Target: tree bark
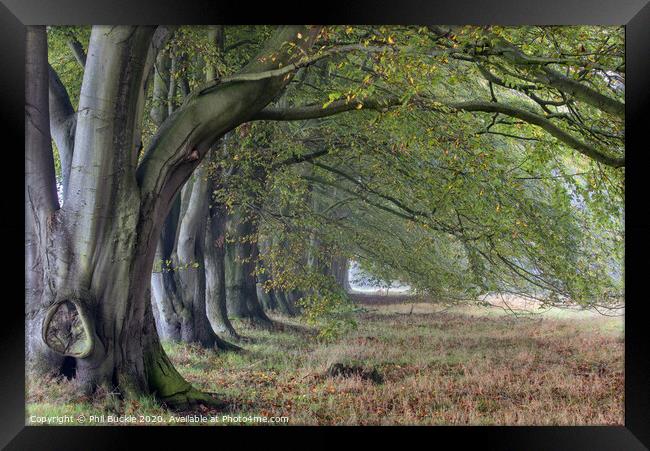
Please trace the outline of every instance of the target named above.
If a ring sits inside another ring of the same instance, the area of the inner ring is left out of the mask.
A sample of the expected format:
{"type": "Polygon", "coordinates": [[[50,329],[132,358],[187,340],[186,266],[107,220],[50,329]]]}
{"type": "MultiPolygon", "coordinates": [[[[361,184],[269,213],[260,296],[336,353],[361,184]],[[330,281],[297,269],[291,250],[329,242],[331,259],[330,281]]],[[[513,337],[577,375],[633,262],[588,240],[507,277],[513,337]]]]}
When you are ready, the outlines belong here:
{"type": "Polygon", "coordinates": [[[49,80],[47,61],[47,38],[45,27],[28,26],[26,34],[25,99],[25,199],[26,203],[25,216],[25,271],[26,293],[26,362],[29,370],[43,373],[59,367],[63,361],[63,357],[46,346],[41,337],[41,325],[45,317],[42,301],[52,295],[53,288],[48,279],[50,264],[48,249],[52,243],[48,243],[49,237],[48,231],[54,214],[59,207],[57,196],[53,154],[50,135],[48,86],[49,80]]]}
{"type": "MultiPolygon", "coordinates": [[[[43,323],[45,337],[64,302],[74,315],[82,319],[84,345],[81,353],[65,353],[77,359],[77,380],[84,389],[91,391],[98,385],[117,387],[124,393],[162,390],[149,386],[147,358],[163,364],[166,358],[148,324],[151,308],[143,300],[148,297],[150,272],[145,269],[154,249],[148,251],[139,243],[138,228],[140,204],[135,177],[137,127],[135,123],[143,80],[143,64],[154,29],[150,27],[93,27],[80,98],[73,157],[67,198],[52,227],[52,235],[59,244],[55,252],[56,264],[50,271],[56,291],[48,301],[52,321],[43,323]]],[[[56,348],[51,340],[47,344],[56,348]]]]}
{"type": "Polygon", "coordinates": [[[153,106],[150,113],[151,118],[155,124],[159,127],[168,116],[169,111],[167,106],[170,80],[170,60],[167,51],[160,51],[155,59],[153,79],[153,106]]]}
{"type": "Polygon", "coordinates": [[[332,262],[330,266],[331,270],[331,274],[338,286],[342,288],[346,292],[350,291],[348,271],[349,273],[349,262],[346,256],[336,255],[332,257],[332,262]]]}
{"type": "MultiPolygon", "coordinates": [[[[211,234],[207,235],[210,189],[211,185],[207,177],[205,165],[201,165],[195,172],[182,191],[177,212],[172,210],[167,220],[170,230],[176,220],[177,227],[170,231],[163,230],[158,253],[164,265],[162,271],[152,274],[152,288],[155,293],[154,304],[158,311],[157,322],[162,337],[169,340],[200,344],[206,347],[214,347],[224,350],[233,350],[238,348],[219,337],[212,325],[207,312],[207,299],[213,296],[214,284],[219,282],[210,278],[219,276],[215,272],[215,262],[208,261],[210,257],[206,252],[206,240],[211,240],[211,234]],[[210,273],[208,276],[208,265],[210,265],[210,273]]],[[[228,336],[237,337],[231,325],[230,330],[226,329],[228,336]]]]}
{"type": "MultiPolygon", "coordinates": [[[[158,252],[162,261],[171,262],[171,267],[151,276],[154,289],[154,307],[165,314],[157,314],[157,322],[163,338],[179,341],[200,343],[205,346],[216,346],[222,349],[240,349],[221,339],[218,334],[223,333],[233,339],[237,336],[225,313],[225,292],[221,301],[220,291],[223,287],[223,264],[223,255],[219,262],[219,250],[213,249],[211,225],[218,226],[225,219],[215,217],[211,223],[208,217],[210,212],[217,213],[219,208],[211,209],[209,203],[213,189],[212,176],[208,176],[205,162],[194,173],[182,190],[180,219],[175,236],[165,237],[164,229],[158,249],[164,246],[162,240],[171,239],[171,252],[158,252]]],[[[162,122],[173,111],[170,102],[166,110],[161,100],[173,97],[176,84],[169,74],[169,58],[162,52],[158,58],[156,78],[154,82],[154,98],[158,98],[151,118],[162,122]]]]}
{"type": "Polygon", "coordinates": [[[181,194],[174,199],[172,206],[163,226],[155,257],[155,266],[151,276],[152,302],[155,319],[159,334],[164,339],[174,341],[181,341],[181,335],[176,307],[183,304],[180,300],[175,299],[177,292],[176,281],[173,270],[172,259],[177,240],[179,222],[181,206],[181,194]]]}
{"type": "Polygon", "coordinates": [[[57,147],[60,159],[63,202],[66,199],[74,146],[74,137],[76,129],[76,114],[70,100],[68,92],[54,69],[48,64],[49,72],[49,105],[50,125],[51,135],[57,147]]]}
{"type": "Polygon", "coordinates": [[[229,338],[238,339],[239,337],[228,317],[226,295],[225,264],[225,233],[226,211],[224,204],[216,203],[210,207],[210,216],[206,230],[205,253],[206,288],[206,306],[207,314],[213,329],[218,334],[229,338]]]}
{"type": "Polygon", "coordinates": [[[226,224],[225,267],[227,309],[230,316],[248,319],[259,324],[268,325],[271,321],[264,312],[257,295],[255,267],[258,254],[257,245],[257,227],[253,220],[245,215],[239,207],[228,213],[226,224]]]}
{"type": "Polygon", "coordinates": [[[176,264],[186,269],[176,272],[178,282],[177,286],[184,304],[181,316],[181,339],[186,342],[198,342],[205,346],[216,345],[223,349],[233,348],[217,336],[213,331],[207,316],[206,305],[207,288],[206,283],[205,245],[210,193],[205,165],[201,165],[194,173],[188,205],[180,225],[176,255],[176,264]]]}
{"type": "Polygon", "coordinates": [[[83,70],[85,66],[87,57],[82,44],[76,37],[72,36],[67,42],[68,47],[70,48],[77,62],[83,70]]]}

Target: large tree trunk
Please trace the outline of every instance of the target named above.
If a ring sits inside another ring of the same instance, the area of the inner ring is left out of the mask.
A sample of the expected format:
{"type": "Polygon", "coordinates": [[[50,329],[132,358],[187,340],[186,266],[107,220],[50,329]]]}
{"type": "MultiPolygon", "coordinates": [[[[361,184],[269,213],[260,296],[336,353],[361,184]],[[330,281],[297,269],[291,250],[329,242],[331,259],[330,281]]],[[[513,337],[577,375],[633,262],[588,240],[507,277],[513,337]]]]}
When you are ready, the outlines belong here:
{"type": "MultiPolygon", "coordinates": [[[[29,29],[28,38],[26,101],[26,243],[28,360],[46,362],[49,350],[75,360],[77,382],[88,392],[100,385],[107,385],[127,396],[148,393],[173,406],[187,406],[196,402],[213,403],[213,399],[193,389],[174,368],[159,343],[150,302],[150,280],[158,239],[173,198],[209,149],[221,136],[259,111],[286,85],[288,79],[275,76],[221,85],[188,101],[164,123],[138,165],[140,128],[146,68],[154,27],[96,26],[92,30],[80,98],[67,198],[63,209],[58,209],[49,128],[46,38],[44,28],[29,29]],[[40,353],[43,343],[50,348],[40,353]]],[[[277,53],[284,42],[291,41],[304,48],[313,42],[318,28],[286,27],[279,30],[243,72],[264,72],[297,59],[286,52],[277,53]],[[310,36],[308,40],[296,39],[298,31],[310,36]],[[278,56],[272,60],[266,56],[272,53],[278,56]]]]}
{"type": "Polygon", "coordinates": [[[176,251],[172,258],[177,294],[176,300],[180,301],[174,306],[176,311],[181,340],[188,343],[198,342],[205,346],[212,346],[217,338],[211,329],[205,311],[205,274],[203,262],[203,252],[204,236],[208,209],[207,196],[207,183],[203,164],[194,173],[183,189],[182,196],[183,211],[181,215],[176,251]]]}
{"type": "Polygon", "coordinates": [[[257,283],[255,271],[258,252],[257,247],[257,232],[256,225],[253,220],[238,208],[229,212],[226,223],[225,266],[227,309],[230,316],[249,319],[255,323],[266,325],[270,324],[270,320],[264,311],[257,296],[257,283]]]}
{"type": "Polygon", "coordinates": [[[227,306],[225,271],[225,237],[226,209],[223,204],[215,202],[210,207],[210,216],[206,230],[205,251],[206,295],[206,306],[208,318],[215,332],[223,336],[235,339],[239,338],[228,317],[227,306]]]}
{"type": "Polygon", "coordinates": [[[176,308],[182,301],[175,299],[178,292],[172,262],[173,254],[176,246],[181,206],[181,196],[179,193],[174,200],[170,211],[164,223],[155,256],[155,263],[151,278],[152,298],[153,310],[159,334],[164,340],[181,341],[181,331],[176,308]]]}
{"type": "Polygon", "coordinates": [[[140,104],[145,59],[154,29],[150,27],[95,27],[92,33],[80,99],[73,156],[66,205],[55,213],[48,231],[51,239],[49,277],[53,292],[46,299],[47,312],[43,327],[44,342],[60,353],[76,359],[76,377],[82,387],[90,391],[99,384],[118,388],[123,393],[156,392],[159,396],[172,402],[193,390],[176,372],[166,370],[164,378],[160,377],[161,368],[172,367],[159,344],[149,304],[149,277],[155,249],[140,240],[155,224],[141,222],[141,204],[135,179],[138,127],[135,122],[140,104]],[[75,333],[73,339],[65,333],[70,330],[75,333]]]}
{"type": "MultiPolygon", "coordinates": [[[[158,342],[148,302],[149,273],[155,249],[147,249],[139,240],[140,201],[135,183],[135,137],[139,129],[133,122],[139,103],[144,61],[154,29],[149,27],[94,27],[91,39],[91,45],[80,98],[80,107],[66,203],[62,210],[54,208],[48,215],[36,214],[31,216],[47,219],[39,228],[39,254],[46,290],[28,304],[28,331],[31,341],[40,338],[54,353],[74,359],[77,379],[83,389],[91,391],[98,385],[118,387],[122,393],[152,392],[173,401],[194,391],[176,372],[166,369],[164,380],[159,375],[161,368],[172,368],[158,342]]],[[[34,94],[38,96],[39,134],[47,140],[48,123],[46,38],[43,30],[30,32],[29,37],[38,36],[38,46],[28,39],[30,57],[38,61],[28,61],[28,114],[34,94]]],[[[41,178],[33,172],[50,173],[49,167],[31,171],[32,157],[46,147],[35,142],[28,127],[26,144],[28,193],[34,192],[34,181],[41,178]]],[[[30,352],[28,358],[39,362],[37,352],[30,352]]],[[[32,290],[39,284],[28,281],[32,290]]],[[[40,202],[51,207],[53,202],[40,202]]]]}
{"type": "Polygon", "coordinates": [[[45,27],[27,27],[26,39],[25,142],[25,199],[26,203],[25,216],[26,347],[26,357],[29,371],[46,372],[61,365],[64,357],[47,347],[41,337],[41,325],[46,317],[42,301],[52,296],[53,286],[49,283],[48,274],[50,264],[47,252],[50,246],[48,230],[54,214],[59,207],[57,196],[53,154],[51,144],[48,101],[47,37],[45,27]]]}
{"type": "MultiPolygon", "coordinates": [[[[162,338],[189,343],[199,343],[206,347],[215,347],[225,350],[239,349],[218,336],[215,332],[219,332],[222,328],[213,329],[206,306],[208,296],[212,299],[215,282],[215,262],[210,261],[212,249],[206,253],[206,242],[212,235],[206,236],[208,224],[210,185],[204,164],[194,172],[191,180],[187,182],[181,194],[178,217],[173,209],[167,220],[172,225],[175,219],[178,224],[176,233],[162,231],[158,254],[163,264],[162,271],[152,274],[152,288],[155,293],[154,306],[158,310],[157,321],[162,338]],[[173,240],[171,248],[164,243],[173,240]]],[[[230,330],[225,329],[228,335],[235,337],[234,331],[230,325],[230,330]]]]}

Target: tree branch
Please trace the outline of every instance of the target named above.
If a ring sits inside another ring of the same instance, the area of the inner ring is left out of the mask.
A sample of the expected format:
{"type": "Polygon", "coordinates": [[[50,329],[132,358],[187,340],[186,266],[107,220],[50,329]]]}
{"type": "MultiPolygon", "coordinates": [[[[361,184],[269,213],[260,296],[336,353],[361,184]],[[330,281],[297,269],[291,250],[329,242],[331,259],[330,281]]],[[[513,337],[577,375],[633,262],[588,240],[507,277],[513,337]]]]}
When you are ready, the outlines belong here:
{"type": "Polygon", "coordinates": [[[325,149],[318,150],[308,154],[299,155],[295,154],[291,157],[281,161],[273,164],[271,167],[272,170],[280,167],[287,166],[304,162],[311,161],[321,156],[328,154],[329,149],[325,148],[325,149]]]}
{"type": "Polygon", "coordinates": [[[217,80],[218,83],[225,83],[237,81],[255,81],[273,77],[277,77],[286,75],[298,69],[312,64],[324,58],[343,53],[354,51],[362,51],[368,53],[374,53],[389,50],[395,50],[390,46],[364,46],[360,44],[351,44],[332,48],[311,56],[302,59],[293,63],[273,69],[254,73],[242,73],[229,76],[217,80]]]}
{"type": "Polygon", "coordinates": [[[363,109],[367,110],[388,111],[389,108],[401,104],[397,98],[387,99],[368,99],[358,100],[356,99],[348,101],[343,99],[335,101],[323,109],[322,104],[312,104],[300,107],[289,107],[285,108],[275,107],[266,107],[251,118],[252,121],[262,120],[291,121],[313,119],[326,117],[338,114],[344,112],[363,109]]]}
{"type": "Polygon", "coordinates": [[[82,69],[85,67],[87,57],[82,44],[75,36],[71,36],[67,42],[68,47],[71,49],[76,60],[82,69]]]}
{"type": "MultiPolygon", "coordinates": [[[[471,112],[496,112],[519,119],[528,123],[538,126],[559,140],[588,157],[612,167],[623,167],[625,163],[625,157],[618,158],[606,155],[591,145],[581,141],[559,127],[543,116],[526,110],[502,103],[481,101],[453,102],[444,101],[438,102],[422,97],[417,97],[411,100],[417,106],[423,109],[430,109],[439,111],[442,107],[471,112]]],[[[286,108],[268,107],[253,116],[252,120],[275,120],[286,121],[322,118],[349,111],[369,109],[381,111],[386,111],[390,108],[402,104],[398,98],[383,98],[385,99],[342,100],[336,101],[324,108],[318,104],[314,104],[301,107],[290,107],[286,108]]]]}
{"type": "Polygon", "coordinates": [[[547,64],[565,62],[562,60],[558,60],[528,56],[515,45],[502,38],[498,37],[498,45],[492,48],[498,54],[511,62],[515,64],[535,65],[539,66],[539,70],[535,71],[535,79],[542,83],[560,90],[600,110],[617,116],[624,120],[625,114],[625,107],[624,103],[604,95],[595,90],[552,69],[547,64]]]}
{"type": "Polygon", "coordinates": [[[417,219],[412,215],[406,214],[372,201],[368,196],[362,193],[356,192],[337,183],[329,181],[319,177],[306,175],[301,176],[306,180],[328,186],[332,186],[356,197],[362,200],[368,204],[387,212],[406,220],[417,222],[417,219]]]}
{"type": "Polygon", "coordinates": [[[552,87],[556,88],[600,110],[617,116],[623,120],[625,117],[625,104],[600,93],[593,89],[586,86],[547,67],[543,67],[544,75],[537,76],[537,79],[552,87]]]}
{"type": "Polygon", "coordinates": [[[366,184],[341,170],[318,162],[312,162],[312,164],[327,171],[338,175],[342,177],[365,190],[366,191],[388,201],[397,207],[411,215],[410,218],[415,220],[418,216],[428,218],[435,214],[435,208],[431,213],[423,212],[412,209],[397,199],[389,195],[381,193],[371,188],[366,184]]]}
{"type": "Polygon", "coordinates": [[[58,149],[61,167],[61,173],[63,192],[63,199],[66,198],[71,165],[74,147],[74,139],[76,128],[76,114],[70,100],[69,94],[60,79],[56,71],[48,64],[49,74],[49,118],[52,137],[58,149]]]}
{"type": "Polygon", "coordinates": [[[591,145],[579,140],[567,132],[558,127],[549,120],[538,114],[508,105],[494,102],[476,101],[470,101],[468,102],[453,102],[447,103],[447,106],[459,110],[471,112],[477,111],[484,112],[496,112],[520,119],[528,123],[538,126],[556,138],[588,157],[609,166],[617,168],[625,166],[625,157],[618,158],[606,155],[602,153],[591,145]]]}
{"type": "MultiPolygon", "coordinates": [[[[189,96],[181,107],[165,120],[152,140],[136,172],[136,179],[141,191],[143,208],[142,213],[153,221],[166,215],[169,204],[176,193],[215,142],[226,133],[246,121],[275,97],[288,83],[287,77],[272,77],[243,83],[229,83],[217,85],[209,92],[189,96]]],[[[321,27],[301,26],[287,26],[279,28],[255,57],[242,69],[241,74],[267,72],[293,63],[301,56],[295,52],[296,47],[304,51],[312,45],[321,27]]],[[[141,238],[145,240],[157,240],[157,231],[153,230],[154,236],[141,238]]]]}

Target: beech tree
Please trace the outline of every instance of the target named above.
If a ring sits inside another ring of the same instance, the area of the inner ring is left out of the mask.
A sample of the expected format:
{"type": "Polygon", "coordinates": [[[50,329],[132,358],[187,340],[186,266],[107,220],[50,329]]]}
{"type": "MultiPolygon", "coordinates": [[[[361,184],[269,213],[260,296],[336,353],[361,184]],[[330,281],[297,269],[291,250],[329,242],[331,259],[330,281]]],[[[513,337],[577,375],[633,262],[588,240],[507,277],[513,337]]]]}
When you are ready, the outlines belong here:
{"type": "Polygon", "coordinates": [[[29,203],[27,223],[28,282],[27,303],[29,340],[28,361],[41,363],[50,352],[76,359],[76,380],[89,391],[102,384],[118,387],[123,394],[154,393],[164,402],[175,406],[212,400],[195,390],[175,370],[160,345],[152,315],[149,283],[159,234],[175,195],[211,147],[226,133],[266,106],[290,79],[290,74],[272,72],[295,62],[314,42],[320,27],[281,27],[252,61],[241,70],[242,79],[213,83],[189,98],[162,125],[138,162],[139,139],[147,56],[151,51],[155,27],[94,26],[91,33],[78,109],[70,173],[65,203],[59,209],[49,133],[47,51],[46,31],[40,26],[28,31],[26,160],[27,170],[26,198],[29,203]]]}
{"type": "MultiPolygon", "coordinates": [[[[225,306],[225,294],[222,290],[223,280],[223,255],[214,248],[220,234],[218,222],[224,220],[210,213],[218,212],[218,207],[210,205],[214,184],[204,163],[196,170],[175,200],[163,227],[155,259],[158,266],[152,274],[152,292],[156,323],[163,338],[227,350],[234,350],[238,347],[222,339],[219,334],[234,338],[236,334],[226,315],[225,306]]],[[[170,56],[168,51],[160,51],[156,59],[153,93],[154,104],[151,110],[151,117],[155,126],[160,127],[165,118],[174,111],[176,86],[189,86],[186,75],[180,76],[171,70],[181,56],[170,56]]],[[[207,29],[207,37],[210,44],[216,48],[220,57],[223,53],[223,27],[213,26],[207,29]]],[[[214,64],[210,62],[200,69],[208,82],[217,78],[218,73],[214,64]]],[[[190,88],[182,88],[188,92],[190,88]]]]}
{"type": "MultiPolygon", "coordinates": [[[[223,338],[237,337],[227,315],[268,321],[262,305],[288,313],[302,305],[308,318],[346,289],[347,260],[352,256],[385,279],[399,278],[421,290],[467,298],[488,291],[517,291],[550,299],[620,298],[620,286],[606,270],[607,254],[619,254],[624,153],[623,124],[624,65],[620,32],[611,29],[464,27],[279,27],[233,71],[221,71],[217,60],[190,74],[177,68],[204,58],[184,53],[182,42],[170,43],[171,27],[92,26],[86,52],[79,38],[65,36],[81,83],[67,83],[48,61],[47,29],[30,26],[27,36],[26,87],[26,307],[28,364],[35,370],[48,371],[73,365],[79,385],[89,392],[104,384],[127,396],[146,393],[175,408],[217,401],[191,387],[174,368],[161,347],[154,316],[163,337],[229,349],[223,338]],[[214,194],[235,186],[238,174],[245,174],[240,190],[254,202],[229,202],[214,194]],[[268,134],[261,124],[282,123],[268,134]],[[154,126],[145,126],[148,109],[154,126]],[[580,38],[586,51],[573,47],[580,38]]],[[[210,28],[209,47],[224,55],[223,28],[210,28]]],[[[244,48],[246,39],[230,45],[244,48]]]]}

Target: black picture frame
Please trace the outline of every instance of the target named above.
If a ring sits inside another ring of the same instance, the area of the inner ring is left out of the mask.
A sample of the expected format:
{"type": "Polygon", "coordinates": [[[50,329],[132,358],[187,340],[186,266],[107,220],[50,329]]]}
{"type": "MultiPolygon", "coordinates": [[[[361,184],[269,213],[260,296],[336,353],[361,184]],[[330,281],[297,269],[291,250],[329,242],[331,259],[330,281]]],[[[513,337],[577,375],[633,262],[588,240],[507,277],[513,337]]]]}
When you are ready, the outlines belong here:
{"type": "MultiPolygon", "coordinates": [[[[317,23],[433,24],[566,25],[575,24],[626,25],[626,181],[625,226],[626,242],[625,277],[627,300],[625,324],[625,426],[539,427],[457,427],[410,428],[407,435],[437,446],[446,438],[455,448],[474,443],[482,449],[555,450],[561,449],[618,450],[648,449],[650,445],[650,335],[644,313],[646,264],[649,249],[650,216],[647,212],[648,186],[643,176],[648,167],[646,128],[650,122],[650,5],[647,0],[606,1],[602,0],[511,0],[487,3],[479,0],[447,0],[436,2],[409,0],[387,3],[368,1],[328,1],[310,5],[306,2],[270,2],[263,4],[239,2],[152,0],[127,1],[39,0],[0,0],[0,44],[3,66],[0,70],[0,107],[3,131],[3,206],[6,212],[0,215],[0,229],[5,245],[4,259],[17,276],[4,278],[3,320],[0,327],[0,354],[3,364],[0,373],[0,446],[15,450],[62,449],[122,449],[127,442],[135,446],[134,435],[145,435],[149,448],[156,439],[169,445],[169,430],[184,436],[184,443],[191,443],[185,427],[170,428],[84,427],[49,427],[25,426],[24,317],[22,286],[15,282],[23,272],[24,249],[20,241],[24,228],[20,215],[24,208],[24,199],[16,194],[24,145],[24,41],[26,25],[102,24],[317,23]]],[[[218,428],[220,436],[212,434],[213,428],[191,428],[192,435],[200,435],[215,446],[224,444],[224,428],[218,428]]],[[[294,428],[254,428],[272,443],[277,434],[294,428]]],[[[372,433],[361,435],[381,440],[387,432],[407,432],[400,428],[372,428],[372,433]]],[[[226,428],[241,441],[251,436],[248,428],[226,428]]],[[[327,427],[313,430],[324,441],[332,438],[327,427]]],[[[334,446],[346,446],[346,440],[334,446]]]]}

